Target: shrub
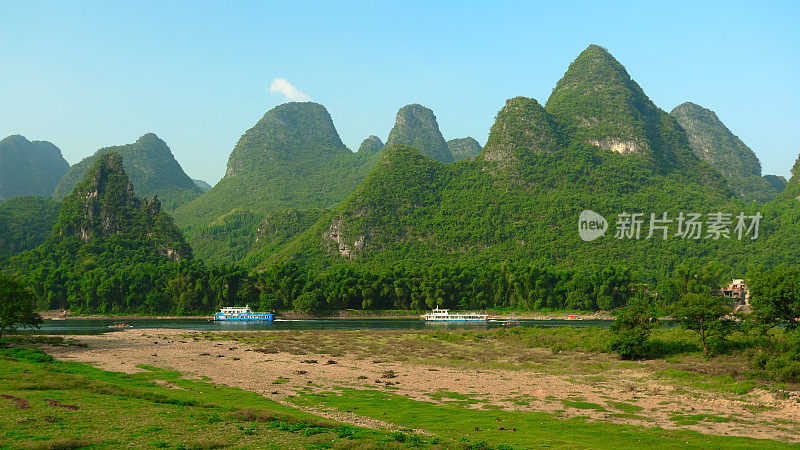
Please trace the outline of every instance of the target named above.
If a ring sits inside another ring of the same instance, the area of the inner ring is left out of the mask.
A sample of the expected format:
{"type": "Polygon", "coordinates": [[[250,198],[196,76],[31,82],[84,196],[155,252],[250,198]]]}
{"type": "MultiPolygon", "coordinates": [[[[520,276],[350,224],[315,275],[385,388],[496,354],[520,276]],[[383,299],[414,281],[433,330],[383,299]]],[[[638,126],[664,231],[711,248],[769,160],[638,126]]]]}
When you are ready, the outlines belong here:
{"type": "Polygon", "coordinates": [[[649,338],[656,323],[648,299],[643,296],[637,296],[630,301],[628,305],[618,311],[618,315],[611,327],[612,337],[610,348],[613,352],[619,354],[622,359],[642,359],[649,353],[649,338]]]}

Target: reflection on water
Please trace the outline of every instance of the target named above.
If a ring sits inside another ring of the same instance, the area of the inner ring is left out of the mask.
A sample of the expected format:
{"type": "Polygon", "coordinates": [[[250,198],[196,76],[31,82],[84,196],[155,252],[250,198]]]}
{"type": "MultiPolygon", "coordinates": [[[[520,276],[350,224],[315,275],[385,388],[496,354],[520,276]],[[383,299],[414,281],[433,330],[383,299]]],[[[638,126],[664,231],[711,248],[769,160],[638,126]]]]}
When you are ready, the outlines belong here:
{"type": "MultiPolygon", "coordinates": [[[[484,329],[505,327],[501,322],[472,323],[458,322],[428,322],[418,319],[330,319],[284,320],[278,319],[271,323],[215,322],[205,319],[132,319],[123,321],[137,329],[157,328],[172,329],[183,329],[205,331],[234,330],[312,330],[325,329],[352,330],[449,329],[484,329]]],[[[39,329],[20,330],[26,334],[95,334],[122,331],[108,328],[108,326],[118,321],[110,319],[68,319],[66,320],[45,320],[39,329]]],[[[610,325],[611,321],[593,320],[520,320],[521,326],[532,327],[559,327],[563,326],[578,327],[594,326],[605,327],[610,325]]]]}

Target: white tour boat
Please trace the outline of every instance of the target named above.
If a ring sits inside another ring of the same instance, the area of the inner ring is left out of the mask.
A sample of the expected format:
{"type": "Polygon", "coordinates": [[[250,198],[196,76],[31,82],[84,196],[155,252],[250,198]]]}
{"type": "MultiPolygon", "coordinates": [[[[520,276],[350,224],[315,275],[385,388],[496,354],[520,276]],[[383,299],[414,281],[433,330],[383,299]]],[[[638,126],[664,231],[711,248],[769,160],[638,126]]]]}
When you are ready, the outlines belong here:
{"type": "Polygon", "coordinates": [[[488,315],[486,314],[470,313],[449,313],[450,310],[437,308],[430,313],[422,315],[422,318],[427,321],[458,322],[483,322],[487,321],[488,315]]]}

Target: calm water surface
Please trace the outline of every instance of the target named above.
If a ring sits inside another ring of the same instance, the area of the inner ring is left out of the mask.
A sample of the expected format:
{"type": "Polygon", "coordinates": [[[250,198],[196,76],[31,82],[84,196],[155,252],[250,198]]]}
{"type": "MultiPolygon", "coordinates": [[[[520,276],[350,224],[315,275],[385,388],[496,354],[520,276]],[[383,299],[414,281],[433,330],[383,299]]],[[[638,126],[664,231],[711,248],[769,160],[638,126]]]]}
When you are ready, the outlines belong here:
{"type": "MultiPolygon", "coordinates": [[[[183,329],[205,331],[234,330],[313,330],[326,329],[349,330],[394,330],[407,329],[424,330],[447,329],[482,329],[503,327],[502,322],[472,323],[434,323],[416,319],[321,319],[299,320],[276,320],[271,323],[253,323],[215,322],[205,319],[131,319],[123,321],[137,329],[157,328],[174,329],[183,329]]],[[[95,334],[120,331],[107,328],[112,324],[118,321],[110,319],[68,319],[66,320],[44,320],[39,329],[20,330],[27,334],[95,334]]],[[[584,327],[591,326],[606,327],[610,325],[611,321],[595,320],[521,320],[521,326],[532,327],[584,327]]]]}

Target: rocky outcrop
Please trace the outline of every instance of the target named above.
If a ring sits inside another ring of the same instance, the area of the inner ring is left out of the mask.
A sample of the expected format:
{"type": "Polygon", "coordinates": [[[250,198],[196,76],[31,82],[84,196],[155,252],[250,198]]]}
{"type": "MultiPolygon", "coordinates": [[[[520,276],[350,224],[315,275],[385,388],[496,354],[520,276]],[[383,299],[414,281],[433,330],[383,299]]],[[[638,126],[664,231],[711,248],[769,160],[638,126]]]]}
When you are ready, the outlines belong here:
{"type": "Polygon", "coordinates": [[[130,243],[133,247],[150,246],[157,249],[161,256],[173,260],[191,258],[191,249],[185,242],[170,218],[161,209],[161,203],[155,195],[148,200],[143,200],[136,197],[133,186],[123,168],[122,157],[118,154],[112,152],[101,155],[96,162],[88,171],[85,178],[63,202],[59,214],[59,219],[54,227],[51,238],[60,240],[75,236],[86,243],[113,237],[130,243]]]}
{"type": "Polygon", "coordinates": [[[343,232],[342,219],[334,219],[329,226],[322,234],[323,242],[328,243],[328,248],[337,253],[342,257],[348,259],[355,259],[363,251],[364,247],[365,235],[357,236],[351,243],[346,241],[343,232]]]}

